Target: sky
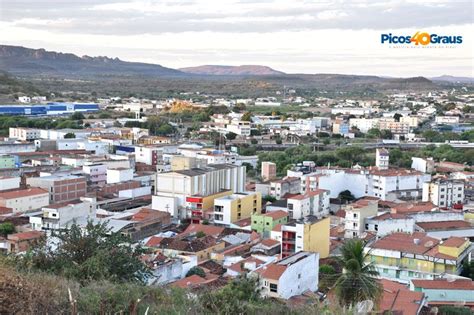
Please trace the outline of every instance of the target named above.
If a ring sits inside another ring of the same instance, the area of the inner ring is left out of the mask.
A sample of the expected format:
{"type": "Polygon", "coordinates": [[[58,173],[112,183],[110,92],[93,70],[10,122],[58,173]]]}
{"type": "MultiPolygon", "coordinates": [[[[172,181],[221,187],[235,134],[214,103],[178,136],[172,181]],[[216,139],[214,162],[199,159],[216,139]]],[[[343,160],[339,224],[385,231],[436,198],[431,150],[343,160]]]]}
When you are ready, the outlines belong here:
{"type": "Polygon", "coordinates": [[[474,77],[474,1],[442,0],[421,1],[409,0],[363,0],[353,1],[331,0],[312,1],[284,0],[41,0],[0,0],[0,44],[13,45],[72,53],[79,55],[118,57],[123,60],[153,63],[174,68],[211,64],[228,65],[259,64],[289,73],[329,73],[364,74],[401,77],[450,75],[474,77]],[[463,44],[423,47],[383,45],[380,40],[383,33],[406,36],[414,35],[417,31],[449,36],[463,36],[463,44]]]}

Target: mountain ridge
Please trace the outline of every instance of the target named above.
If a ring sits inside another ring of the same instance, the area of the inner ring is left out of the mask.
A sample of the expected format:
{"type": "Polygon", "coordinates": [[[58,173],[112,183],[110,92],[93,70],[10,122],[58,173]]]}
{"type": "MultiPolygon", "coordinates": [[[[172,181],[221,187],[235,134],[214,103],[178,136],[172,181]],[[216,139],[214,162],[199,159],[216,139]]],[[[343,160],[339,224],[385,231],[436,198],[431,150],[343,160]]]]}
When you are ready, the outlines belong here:
{"type": "Polygon", "coordinates": [[[237,66],[221,65],[200,65],[202,66],[186,67],[177,69],[186,73],[205,75],[269,75],[285,75],[286,73],[279,71],[267,66],[261,65],[241,65],[237,66]]]}

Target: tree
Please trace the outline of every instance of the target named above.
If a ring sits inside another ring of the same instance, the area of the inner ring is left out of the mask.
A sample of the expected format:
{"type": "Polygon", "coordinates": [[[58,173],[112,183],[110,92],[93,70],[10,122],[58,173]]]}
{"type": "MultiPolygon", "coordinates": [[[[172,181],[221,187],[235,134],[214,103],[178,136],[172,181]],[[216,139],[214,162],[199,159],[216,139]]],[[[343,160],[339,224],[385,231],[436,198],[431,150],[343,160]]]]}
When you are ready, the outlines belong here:
{"type": "Polygon", "coordinates": [[[343,271],[338,277],[334,285],[336,295],[342,305],[354,305],[359,302],[366,300],[372,300],[376,302],[382,294],[382,287],[380,283],[377,279],[378,273],[372,262],[367,262],[367,255],[364,251],[365,245],[362,240],[352,239],[343,244],[341,251],[342,256],[334,258],[343,266],[343,271]]]}
{"type": "Polygon", "coordinates": [[[380,138],[381,136],[381,131],[377,128],[373,128],[369,129],[366,135],[369,138],[380,138]]]}
{"type": "Polygon", "coordinates": [[[325,264],[324,264],[319,267],[319,286],[320,290],[324,290],[325,292],[329,291],[329,288],[333,285],[336,272],[336,271],[333,266],[325,264]]]}
{"type": "Polygon", "coordinates": [[[471,261],[465,260],[463,264],[462,273],[461,271],[461,276],[467,277],[472,279],[473,281],[474,279],[474,260],[471,261]]]}
{"type": "Polygon", "coordinates": [[[342,201],[351,201],[355,199],[354,195],[348,190],[344,190],[339,193],[338,198],[342,201]]]}
{"type": "Polygon", "coordinates": [[[75,133],[71,132],[68,132],[70,133],[66,133],[64,136],[64,139],[72,139],[76,138],[76,137],[75,133]]]}
{"type": "Polygon", "coordinates": [[[198,231],[196,234],[197,239],[198,238],[201,238],[206,236],[206,233],[202,231],[198,231]]]}
{"type": "Polygon", "coordinates": [[[226,134],[226,139],[228,140],[232,140],[236,139],[237,135],[237,134],[233,132],[230,132],[226,134]]]}
{"type": "Polygon", "coordinates": [[[205,278],[206,274],[204,270],[201,268],[197,266],[193,266],[186,274],[186,278],[187,277],[194,275],[197,275],[203,278],[205,278]]]}
{"type": "Polygon", "coordinates": [[[119,232],[112,232],[106,223],[95,224],[90,220],[84,228],[74,223],[67,229],[52,233],[52,237],[57,238],[57,245],[54,249],[44,240],[33,245],[30,253],[18,258],[24,267],[47,272],[84,282],[95,280],[106,280],[120,282],[129,281],[144,282],[149,274],[148,267],[139,259],[144,252],[142,245],[133,245],[130,239],[119,232]]]}
{"type": "Polygon", "coordinates": [[[391,131],[387,129],[383,129],[385,130],[381,130],[380,138],[381,137],[383,139],[392,139],[393,135],[391,131]]]}
{"type": "Polygon", "coordinates": [[[241,120],[244,121],[251,121],[252,115],[250,112],[246,112],[242,115],[241,120]]]}
{"type": "Polygon", "coordinates": [[[274,196],[268,195],[266,195],[262,197],[262,203],[265,204],[269,202],[272,203],[276,201],[276,198],[274,196]]]}
{"type": "Polygon", "coordinates": [[[15,231],[15,225],[10,222],[7,222],[0,224],[0,235],[4,236],[5,237],[10,234],[14,233],[15,231]]]}
{"type": "Polygon", "coordinates": [[[85,119],[85,116],[80,112],[76,112],[74,113],[70,116],[71,120],[81,120],[85,119]]]}

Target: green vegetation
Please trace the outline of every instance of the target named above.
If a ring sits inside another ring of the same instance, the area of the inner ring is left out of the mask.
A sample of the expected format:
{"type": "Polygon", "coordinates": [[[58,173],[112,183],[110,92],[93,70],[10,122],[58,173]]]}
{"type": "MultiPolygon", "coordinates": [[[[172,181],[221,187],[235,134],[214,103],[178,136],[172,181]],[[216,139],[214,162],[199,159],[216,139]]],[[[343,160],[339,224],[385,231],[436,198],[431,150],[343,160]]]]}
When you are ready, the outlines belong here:
{"type": "Polygon", "coordinates": [[[66,133],[64,136],[65,139],[71,139],[76,138],[76,137],[75,133],[69,132],[71,133],[66,133]]]}
{"type": "Polygon", "coordinates": [[[430,145],[418,150],[411,151],[401,150],[398,148],[390,149],[390,164],[396,166],[408,168],[410,167],[412,162],[411,159],[413,157],[423,157],[421,158],[433,157],[436,161],[440,161],[444,160],[457,163],[465,163],[472,166],[474,162],[474,149],[458,150],[453,149],[449,144],[445,144],[438,147],[434,145],[430,145]]]}
{"type": "Polygon", "coordinates": [[[327,292],[330,287],[334,284],[334,278],[336,274],[336,271],[334,267],[330,265],[324,264],[319,267],[319,289],[324,291],[327,292]]]}
{"type": "Polygon", "coordinates": [[[462,273],[461,271],[461,276],[467,277],[472,279],[473,281],[474,279],[474,260],[473,260],[469,262],[466,260],[463,264],[462,273]]]}
{"type": "Polygon", "coordinates": [[[471,308],[466,307],[446,306],[440,306],[438,310],[438,314],[443,315],[471,315],[474,313],[469,309],[471,308]]]}
{"type": "Polygon", "coordinates": [[[23,116],[0,116],[0,135],[8,135],[9,129],[11,127],[25,127],[29,128],[50,129],[61,129],[65,128],[72,129],[80,129],[84,128],[81,125],[82,121],[78,121],[67,118],[30,118],[23,116]]]}
{"type": "Polygon", "coordinates": [[[382,287],[380,283],[377,279],[378,273],[372,263],[367,261],[367,255],[364,251],[365,243],[361,240],[353,239],[345,242],[341,248],[341,257],[334,257],[343,268],[344,271],[339,275],[334,285],[336,295],[342,305],[354,305],[359,302],[366,300],[372,300],[375,304],[381,296],[382,292],[382,287]]]}
{"type": "Polygon", "coordinates": [[[201,268],[197,266],[194,266],[196,267],[192,267],[186,274],[186,278],[187,277],[194,275],[197,275],[203,278],[205,278],[206,275],[204,270],[201,268]]]}
{"type": "Polygon", "coordinates": [[[465,131],[465,132],[458,134],[460,133],[455,133],[447,131],[443,132],[440,132],[432,130],[427,130],[423,132],[421,136],[427,140],[425,141],[432,142],[443,142],[451,140],[466,140],[470,142],[474,142],[474,130],[465,131]]]}
{"type": "Polygon", "coordinates": [[[347,202],[351,201],[355,199],[355,196],[348,190],[343,190],[345,191],[341,191],[338,196],[339,200],[341,200],[343,202],[347,202]]]}
{"type": "Polygon", "coordinates": [[[94,225],[90,220],[84,230],[77,224],[72,224],[68,231],[54,232],[52,236],[58,240],[58,246],[54,250],[45,240],[39,241],[27,255],[14,257],[16,263],[21,269],[35,271],[42,271],[58,275],[84,283],[93,280],[106,280],[116,282],[144,282],[149,272],[147,266],[140,261],[140,256],[145,252],[140,245],[132,246],[130,239],[117,232],[112,232],[105,223],[94,225]]]}
{"type": "Polygon", "coordinates": [[[0,223],[0,236],[6,237],[9,234],[11,234],[15,232],[15,225],[10,222],[0,223]]]}
{"type": "Polygon", "coordinates": [[[166,136],[174,134],[176,132],[176,128],[166,121],[158,116],[149,116],[146,122],[130,121],[125,123],[125,127],[129,127],[131,128],[135,127],[149,129],[150,135],[161,136],[166,136]]]}

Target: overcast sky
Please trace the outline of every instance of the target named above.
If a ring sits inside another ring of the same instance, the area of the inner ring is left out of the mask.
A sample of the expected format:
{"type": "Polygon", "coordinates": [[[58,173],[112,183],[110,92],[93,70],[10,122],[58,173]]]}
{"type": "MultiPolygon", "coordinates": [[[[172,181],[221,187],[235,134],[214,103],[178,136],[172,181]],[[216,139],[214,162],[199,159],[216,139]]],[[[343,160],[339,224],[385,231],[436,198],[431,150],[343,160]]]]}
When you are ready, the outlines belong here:
{"type": "Polygon", "coordinates": [[[370,74],[389,76],[435,76],[443,74],[462,76],[474,76],[473,36],[474,1],[440,0],[425,1],[381,0],[338,1],[256,0],[145,0],[0,0],[0,43],[94,56],[105,55],[125,60],[155,63],[174,68],[207,64],[238,65],[245,64],[262,64],[290,73],[325,73],[370,74]],[[380,44],[381,33],[390,33],[400,35],[412,35],[419,30],[440,35],[463,35],[463,43],[454,47],[438,48],[395,48],[380,44]]]}

